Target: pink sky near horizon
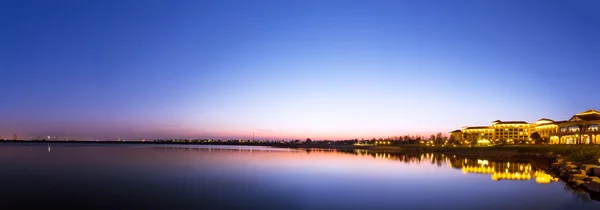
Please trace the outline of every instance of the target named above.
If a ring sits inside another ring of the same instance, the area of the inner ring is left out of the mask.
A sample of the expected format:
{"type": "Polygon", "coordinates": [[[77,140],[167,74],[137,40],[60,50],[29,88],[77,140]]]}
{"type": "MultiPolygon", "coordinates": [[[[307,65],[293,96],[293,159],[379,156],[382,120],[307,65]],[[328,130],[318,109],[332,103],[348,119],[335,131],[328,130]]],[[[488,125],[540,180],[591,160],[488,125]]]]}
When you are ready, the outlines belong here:
{"type": "Polygon", "coordinates": [[[304,140],[308,138],[316,140],[334,140],[384,138],[389,136],[418,135],[428,136],[440,132],[446,135],[449,131],[413,132],[398,130],[387,130],[333,129],[329,130],[319,129],[279,129],[257,128],[242,129],[233,127],[225,128],[212,128],[196,129],[192,126],[152,126],[144,127],[143,125],[135,126],[97,126],[75,125],[71,127],[62,125],[58,126],[54,126],[39,124],[24,126],[13,125],[0,128],[0,138],[12,139],[14,133],[18,134],[18,138],[26,140],[31,136],[39,137],[42,136],[54,136],[71,139],[86,140],[115,140],[119,138],[131,140],[144,140],[168,138],[214,138],[237,139],[251,139],[253,135],[256,140],[291,140],[295,139],[304,140]],[[44,130],[53,130],[62,132],[44,132],[44,130]],[[37,127],[46,127],[41,132],[37,127]]]}
{"type": "Polygon", "coordinates": [[[400,114],[391,113],[389,117],[375,113],[363,113],[349,114],[345,117],[339,117],[346,113],[340,113],[303,116],[299,114],[292,116],[274,116],[264,115],[261,119],[245,118],[243,113],[239,117],[224,115],[220,117],[213,115],[213,121],[196,120],[201,116],[189,115],[185,118],[161,120],[157,118],[147,117],[143,119],[120,119],[109,121],[92,120],[84,121],[78,121],[60,120],[56,122],[51,120],[37,121],[18,120],[10,122],[0,122],[0,138],[12,139],[13,134],[17,132],[19,139],[26,139],[30,136],[49,136],[61,135],[69,139],[88,140],[114,140],[118,139],[139,140],[182,138],[192,139],[197,138],[251,139],[254,132],[255,139],[284,140],[304,139],[309,138],[316,140],[333,140],[382,138],[390,136],[419,135],[428,137],[439,132],[447,136],[450,131],[466,126],[490,125],[493,120],[523,120],[531,122],[543,117],[559,120],[567,119],[579,111],[573,111],[570,115],[564,111],[546,115],[536,114],[540,110],[528,112],[528,117],[519,117],[517,113],[507,111],[497,107],[490,107],[490,110],[479,109],[462,110],[463,115],[456,111],[449,111],[450,114],[444,114],[440,111],[436,112],[417,110],[400,114]]]}

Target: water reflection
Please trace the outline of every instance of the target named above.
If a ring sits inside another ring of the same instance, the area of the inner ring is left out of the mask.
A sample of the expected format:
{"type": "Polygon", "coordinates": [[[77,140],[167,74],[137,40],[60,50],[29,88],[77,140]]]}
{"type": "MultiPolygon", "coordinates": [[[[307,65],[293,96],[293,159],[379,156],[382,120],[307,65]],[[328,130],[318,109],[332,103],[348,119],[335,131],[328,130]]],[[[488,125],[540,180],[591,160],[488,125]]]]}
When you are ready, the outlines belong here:
{"type": "MultiPolygon", "coordinates": [[[[196,151],[201,152],[199,151],[218,152],[302,152],[299,150],[288,148],[273,148],[269,147],[247,146],[159,146],[138,146],[132,148],[150,148],[158,150],[162,150],[167,151],[165,150],[178,151],[196,151]]],[[[332,150],[322,150],[325,151],[334,151],[332,150]]]]}
{"type": "Polygon", "coordinates": [[[358,149],[353,151],[345,151],[341,150],[337,152],[353,154],[364,157],[372,157],[376,159],[385,159],[389,160],[402,162],[407,163],[419,163],[417,164],[429,162],[434,165],[441,167],[452,160],[446,155],[442,154],[429,153],[419,154],[401,154],[397,153],[375,152],[367,150],[362,150],[358,149]]]}
{"type": "Polygon", "coordinates": [[[459,158],[454,155],[449,156],[447,155],[436,153],[412,154],[389,153],[383,152],[374,152],[366,150],[355,150],[353,151],[345,151],[345,153],[349,153],[361,156],[371,156],[376,159],[383,159],[408,163],[415,163],[419,164],[429,162],[430,164],[439,166],[448,165],[453,168],[459,169],[465,174],[473,173],[474,174],[490,174],[490,178],[495,181],[504,180],[528,180],[535,179],[536,183],[542,184],[546,184],[559,181],[558,177],[554,177],[540,169],[534,169],[531,163],[504,161],[495,161],[484,159],[479,159],[459,158]]]}
{"type": "Polygon", "coordinates": [[[40,144],[32,145],[20,144],[15,146],[0,145],[0,164],[3,168],[0,178],[4,190],[0,192],[0,209],[63,209],[74,202],[83,209],[191,209],[344,209],[558,209],[592,209],[600,207],[587,193],[566,188],[553,177],[539,170],[535,163],[478,158],[466,158],[435,153],[407,154],[361,150],[307,149],[231,146],[116,145],[40,144]],[[31,197],[36,198],[36,202],[27,202],[31,197]],[[23,208],[7,208],[15,205],[23,208]]]}
{"type": "Polygon", "coordinates": [[[395,161],[413,164],[429,163],[436,166],[441,167],[446,165],[456,169],[460,169],[464,174],[489,174],[491,179],[495,181],[504,180],[528,180],[535,179],[536,183],[543,184],[548,184],[552,182],[559,182],[558,178],[554,177],[542,170],[533,168],[531,163],[504,161],[496,161],[484,159],[480,159],[460,158],[454,155],[448,155],[436,153],[410,154],[406,154],[387,152],[375,152],[368,150],[360,150],[360,149],[348,151],[332,149],[322,149],[314,148],[301,150],[285,148],[253,147],[249,146],[227,147],[198,147],[190,146],[186,147],[170,146],[166,146],[161,149],[169,149],[177,151],[197,151],[220,152],[288,152],[295,153],[303,151],[307,153],[326,153],[337,152],[364,157],[371,157],[375,159],[395,161]]]}
{"type": "MultiPolygon", "coordinates": [[[[530,163],[506,162],[499,162],[477,159],[477,161],[466,159],[465,158],[463,163],[458,167],[462,168],[463,173],[474,173],[491,174],[491,180],[529,180],[535,178],[536,182],[542,184],[547,184],[551,182],[555,182],[559,180],[558,178],[555,178],[541,170],[532,170],[532,167],[530,163]]],[[[449,162],[452,164],[457,162],[449,162]]]]}

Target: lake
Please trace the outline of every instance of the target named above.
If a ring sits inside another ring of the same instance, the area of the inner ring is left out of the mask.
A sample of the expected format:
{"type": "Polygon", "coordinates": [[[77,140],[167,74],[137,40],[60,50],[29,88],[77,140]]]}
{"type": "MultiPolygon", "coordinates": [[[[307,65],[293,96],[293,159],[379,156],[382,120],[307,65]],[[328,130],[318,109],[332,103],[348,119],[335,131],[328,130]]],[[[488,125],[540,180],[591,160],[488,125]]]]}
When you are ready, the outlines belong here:
{"type": "Polygon", "coordinates": [[[498,162],[482,159],[467,159],[439,154],[399,155],[363,151],[339,152],[324,150],[303,150],[242,146],[190,146],[103,144],[85,144],[1,143],[0,148],[0,209],[242,209],[271,209],[275,210],[312,209],[362,209],[594,209],[600,209],[600,202],[593,199],[586,193],[573,190],[528,163],[510,162],[498,162]]]}

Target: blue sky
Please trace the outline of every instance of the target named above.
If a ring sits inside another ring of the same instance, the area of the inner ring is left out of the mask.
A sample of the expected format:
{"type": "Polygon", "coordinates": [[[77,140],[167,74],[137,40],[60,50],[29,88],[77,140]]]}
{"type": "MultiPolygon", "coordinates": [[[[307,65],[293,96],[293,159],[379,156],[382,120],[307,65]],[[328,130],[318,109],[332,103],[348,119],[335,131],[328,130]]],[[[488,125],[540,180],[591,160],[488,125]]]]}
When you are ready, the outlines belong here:
{"type": "Polygon", "coordinates": [[[450,131],[465,125],[486,125],[495,119],[532,121],[545,117],[559,120],[588,109],[599,109],[598,79],[600,69],[600,3],[594,1],[549,2],[545,1],[197,1],[4,1],[0,2],[0,22],[4,30],[0,35],[0,99],[0,136],[62,134],[77,139],[144,139],[178,137],[250,137],[252,133],[265,138],[285,138],[342,139],[450,131]]]}

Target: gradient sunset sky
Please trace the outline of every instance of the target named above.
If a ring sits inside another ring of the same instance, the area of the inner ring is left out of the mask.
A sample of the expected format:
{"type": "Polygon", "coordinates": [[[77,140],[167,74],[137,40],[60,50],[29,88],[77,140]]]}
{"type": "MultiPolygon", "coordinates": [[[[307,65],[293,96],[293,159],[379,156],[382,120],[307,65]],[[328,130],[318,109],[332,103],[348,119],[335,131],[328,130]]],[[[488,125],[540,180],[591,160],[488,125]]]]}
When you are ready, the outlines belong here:
{"type": "Polygon", "coordinates": [[[562,120],[587,109],[600,109],[600,1],[536,1],[532,0],[466,1],[301,0],[170,1],[140,0],[8,1],[0,1],[0,137],[9,138],[16,132],[22,140],[33,135],[64,135],[68,138],[92,140],[175,138],[251,138],[253,132],[260,138],[307,139],[332,139],[367,138],[419,133],[448,132],[466,125],[489,125],[492,120],[525,120],[531,122],[543,117],[562,120]]]}

